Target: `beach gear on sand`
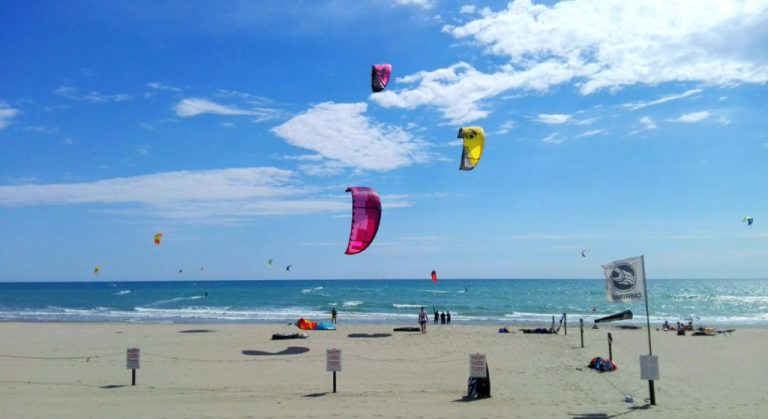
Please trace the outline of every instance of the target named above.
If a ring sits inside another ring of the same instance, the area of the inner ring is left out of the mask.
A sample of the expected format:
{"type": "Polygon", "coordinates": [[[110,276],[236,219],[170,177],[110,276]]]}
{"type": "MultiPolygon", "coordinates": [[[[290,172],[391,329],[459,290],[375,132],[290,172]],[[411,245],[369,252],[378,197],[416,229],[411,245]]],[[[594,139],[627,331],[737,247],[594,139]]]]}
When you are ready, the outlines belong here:
{"type": "Polygon", "coordinates": [[[394,328],[393,331],[398,332],[420,332],[420,328],[418,327],[400,327],[398,328],[394,328]]]}
{"type": "Polygon", "coordinates": [[[628,320],[633,318],[633,313],[629,309],[621,312],[610,315],[594,320],[594,323],[600,323],[616,321],[623,320],[628,320]]]}
{"type": "Polygon", "coordinates": [[[529,329],[518,329],[520,330],[525,334],[557,334],[556,330],[552,328],[547,328],[539,327],[541,328],[529,329]]]}
{"type": "Polygon", "coordinates": [[[305,333],[277,333],[272,335],[272,340],[276,340],[297,339],[305,339],[309,336],[305,333]]]}
{"type": "Polygon", "coordinates": [[[601,357],[594,357],[587,366],[590,368],[600,372],[608,372],[616,370],[618,368],[615,363],[608,359],[604,359],[601,357]]]}
{"type": "Polygon", "coordinates": [[[314,322],[301,318],[296,322],[296,326],[303,330],[336,330],[336,325],[331,323],[322,323],[314,322]]]}
{"type": "Polygon", "coordinates": [[[468,389],[466,399],[470,400],[487,398],[491,397],[491,387],[490,376],[488,366],[486,362],[486,377],[482,378],[478,377],[470,377],[468,381],[468,389]]]}

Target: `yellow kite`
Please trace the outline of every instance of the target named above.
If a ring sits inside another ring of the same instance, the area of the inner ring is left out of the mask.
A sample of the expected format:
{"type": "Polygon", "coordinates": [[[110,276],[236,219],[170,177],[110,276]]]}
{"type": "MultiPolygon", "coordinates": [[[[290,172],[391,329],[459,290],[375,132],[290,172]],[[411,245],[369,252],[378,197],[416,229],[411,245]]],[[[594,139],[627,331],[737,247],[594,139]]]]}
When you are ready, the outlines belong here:
{"type": "Polygon", "coordinates": [[[475,126],[461,128],[458,133],[458,138],[463,138],[463,151],[460,166],[460,170],[471,170],[475,168],[479,162],[484,148],[484,137],[485,137],[483,128],[475,126]]]}

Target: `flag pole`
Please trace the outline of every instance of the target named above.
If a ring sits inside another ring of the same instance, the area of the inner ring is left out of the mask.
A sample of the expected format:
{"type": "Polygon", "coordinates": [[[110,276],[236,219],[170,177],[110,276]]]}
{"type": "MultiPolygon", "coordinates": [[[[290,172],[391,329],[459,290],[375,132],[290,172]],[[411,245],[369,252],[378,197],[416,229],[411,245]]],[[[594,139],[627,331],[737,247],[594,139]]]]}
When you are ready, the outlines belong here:
{"type": "MultiPolygon", "coordinates": [[[[641,256],[641,261],[643,272],[644,297],[646,310],[647,330],[648,335],[649,355],[652,356],[651,332],[649,314],[648,300],[647,283],[647,279],[644,260],[644,255],[641,256]]],[[[649,380],[650,405],[656,405],[655,397],[654,380],[649,380]]]]}

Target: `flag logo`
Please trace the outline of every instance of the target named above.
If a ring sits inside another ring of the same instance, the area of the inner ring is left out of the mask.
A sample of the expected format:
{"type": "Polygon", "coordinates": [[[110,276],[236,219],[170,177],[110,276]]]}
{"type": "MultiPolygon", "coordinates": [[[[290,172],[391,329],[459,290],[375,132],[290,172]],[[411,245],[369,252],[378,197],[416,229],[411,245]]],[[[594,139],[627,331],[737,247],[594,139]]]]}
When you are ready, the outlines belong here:
{"type": "Polygon", "coordinates": [[[620,264],[614,267],[610,274],[610,278],[613,288],[621,292],[628,292],[635,288],[637,281],[637,276],[633,266],[625,263],[626,264],[620,264]]]}

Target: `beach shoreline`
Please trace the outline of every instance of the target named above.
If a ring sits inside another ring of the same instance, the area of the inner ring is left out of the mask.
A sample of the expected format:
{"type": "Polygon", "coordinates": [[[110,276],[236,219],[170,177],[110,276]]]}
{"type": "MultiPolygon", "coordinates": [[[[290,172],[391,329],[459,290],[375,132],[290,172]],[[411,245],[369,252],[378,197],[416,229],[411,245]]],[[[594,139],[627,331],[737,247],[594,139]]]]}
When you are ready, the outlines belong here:
{"type": "Polygon", "coordinates": [[[761,387],[768,372],[768,357],[764,350],[768,328],[740,328],[729,335],[709,337],[682,336],[652,329],[653,351],[660,359],[660,380],[656,382],[657,406],[646,407],[647,382],[640,379],[639,356],[648,353],[646,329],[626,330],[607,325],[583,330],[585,348],[581,349],[579,329],[569,324],[568,335],[530,335],[517,330],[531,325],[506,325],[514,334],[499,334],[497,325],[428,325],[428,333],[394,332],[392,325],[340,324],[337,331],[307,331],[308,339],[272,341],[272,333],[301,331],[294,326],[270,324],[0,323],[0,417],[135,417],[138,412],[145,417],[475,417],[571,417],[627,414],[658,417],[759,417],[768,406],[768,399],[761,387]],[[465,403],[470,353],[483,353],[487,357],[492,383],[492,398],[465,403]],[[607,335],[613,336],[613,354],[619,370],[601,374],[586,367],[593,356],[608,357],[607,335]],[[331,373],[325,371],[325,350],[332,348],[342,349],[342,371],[338,373],[338,392],[333,395],[331,373]],[[141,367],[137,372],[137,386],[131,386],[131,372],[125,368],[127,347],[141,348],[141,367]],[[259,352],[279,354],[292,346],[305,351],[292,355],[253,355],[259,352]],[[624,402],[625,395],[634,397],[634,403],[624,402]]]}

